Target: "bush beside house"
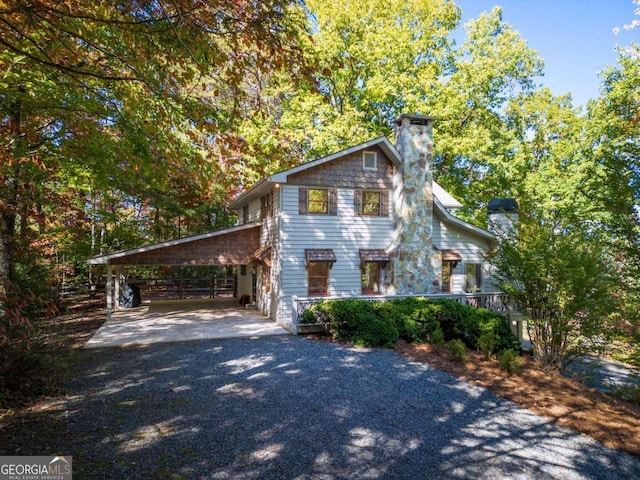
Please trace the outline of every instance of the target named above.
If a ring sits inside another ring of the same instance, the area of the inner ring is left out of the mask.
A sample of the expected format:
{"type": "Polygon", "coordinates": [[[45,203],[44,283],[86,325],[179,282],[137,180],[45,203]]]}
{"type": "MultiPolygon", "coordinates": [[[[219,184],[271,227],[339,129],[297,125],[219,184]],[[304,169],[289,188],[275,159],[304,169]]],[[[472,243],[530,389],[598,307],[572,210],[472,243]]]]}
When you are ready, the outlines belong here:
{"type": "Polygon", "coordinates": [[[491,350],[488,355],[507,350],[519,350],[520,344],[512,332],[506,318],[498,313],[461,304],[451,299],[432,299],[412,297],[381,302],[354,299],[336,300],[322,300],[303,313],[303,322],[323,324],[334,338],[353,341],[356,345],[372,347],[391,347],[399,338],[414,343],[430,340],[431,336],[441,331],[445,341],[460,340],[469,348],[476,349],[481,347],[491,350]],[[486,342],[480,341],[490,335],[494,340],[493,345],[487,347],[486,342]]]}

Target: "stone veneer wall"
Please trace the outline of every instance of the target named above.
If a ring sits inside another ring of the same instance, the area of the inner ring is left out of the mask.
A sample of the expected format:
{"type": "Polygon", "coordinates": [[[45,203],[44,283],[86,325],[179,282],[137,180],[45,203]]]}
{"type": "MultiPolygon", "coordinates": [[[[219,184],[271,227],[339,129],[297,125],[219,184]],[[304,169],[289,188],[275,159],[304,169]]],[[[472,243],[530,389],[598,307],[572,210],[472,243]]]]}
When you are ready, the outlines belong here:
{"type": "Polygon", "coordinates": [[[388,281],[388,291],[395,294],[424,294],[439,291],[439,283],[441,275],[441,256],[433,244],[432,232],[433,212],[432,172],[433,154],[433,117],[413,115],[403,115],[396,122],[396,146],[402,157],[402,164],[394,176],[394,234],[392,246],[390,250],[391,262],[391,270],[388,281]]]}

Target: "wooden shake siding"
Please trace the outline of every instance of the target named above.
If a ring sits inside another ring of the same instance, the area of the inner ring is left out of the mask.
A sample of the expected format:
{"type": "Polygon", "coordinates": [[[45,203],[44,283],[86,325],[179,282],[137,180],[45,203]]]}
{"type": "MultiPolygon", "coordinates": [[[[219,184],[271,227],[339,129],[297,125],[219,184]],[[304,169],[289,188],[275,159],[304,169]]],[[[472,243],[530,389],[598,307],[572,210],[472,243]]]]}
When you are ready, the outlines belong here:
{"type": "Polygon", "coordinates": [[[337,260],[330,271],[330,295],[354,295],[361,294],[359,249],[385,249],[390,245],[393,226],[391,216],[381,217],[355,216],[354,207],[354,190],[349,188],[338,188],[338,209],[337,216],[325,215],[299,215],[298,186],[284,185],[281,189],[282,198],[281,236],[278,249],[283,253],[281,260],[282,273],[281,278],[281,317],[287,321],[291,318],[291,296],[307,297],[308,292],[304,250],[311,248],[330,248],[334,250],[337,260]]]}

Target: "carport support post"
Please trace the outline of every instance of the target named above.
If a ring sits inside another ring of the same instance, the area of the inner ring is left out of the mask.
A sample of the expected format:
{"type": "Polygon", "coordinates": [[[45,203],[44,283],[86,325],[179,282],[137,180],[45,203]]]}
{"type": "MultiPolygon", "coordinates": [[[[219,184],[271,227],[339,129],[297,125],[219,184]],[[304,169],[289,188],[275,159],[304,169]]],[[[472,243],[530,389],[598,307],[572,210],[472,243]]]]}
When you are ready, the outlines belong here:
{"type": "Polygon", "coordinates": [[[116,266],[116,271],[114,289],[114,306],[117,311],[119,309],[120,289],[120,283],[122,272],[122,268],[121,264],[116,266]]]}
{"type": "Polygon", "coordinates": [[[106,291],[107,311],[107,320],[110,320],[111,318],[113,306],[113,296],[112,298],[113,289],[112,266],[110,262],[108,262],[107,265],[106,291]]]}

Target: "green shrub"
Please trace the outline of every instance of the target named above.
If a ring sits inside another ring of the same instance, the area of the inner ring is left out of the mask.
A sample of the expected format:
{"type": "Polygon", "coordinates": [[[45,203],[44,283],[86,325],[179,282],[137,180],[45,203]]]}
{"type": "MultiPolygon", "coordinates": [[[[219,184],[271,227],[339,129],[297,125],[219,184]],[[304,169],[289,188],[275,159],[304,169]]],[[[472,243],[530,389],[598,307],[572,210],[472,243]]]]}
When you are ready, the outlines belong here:
{"type": "Polygon", "coordinates": [[[464,327],[465,319],[469,314],[469,307],[462,305],[454,300],[448,299],[436,299],[431,301],[432,305],[429,312],[439,324],[444,334],[446,341],[464,338],[464,327]]]}
{"type": "Polygon", "coordinates": [[[373,302],[353,299],[344,300],[325,300],[320,302],[313,307],[316,319],[322,323],[326,324],[329,332],[335,339],[351,340],[357,345],[370,347],[383,346],[391,346],[398,338],[398,330],[391,316],[376,315],[373,302]]]}
{"type": "Polygon", "coordinates": [[[392,347],[398,338],[398,331],[393,323],[370,314],[366,314],[359,318],[359,322],[356,328],[353,329],[349,337],[355,345],[367,347],[392,347]]]}
{"type": "Polygon", "coordinates": [[[300,323],[307,324],[314,324],[318,322],[315,315],[313,307],[305,310],[303,312],[301,316],[301,320],[300,323]]]}
{"type": "Polygon", "coordinates": [[[453,340],[462,340],[469,348],[480,349],[488,354],[509,349],[519,350],[520,344],[512,333],[507,319],[500,314],[483,309],[477,309],[450,299],[429,299],[422,297],[410,297],[381,302],[351,299],[322,301],[305,311],[302,317],[302,322],[319,323],[326,325],[329,332],[334,338],[351,340],[357,343],[370,346],[391,345],[399,338],[415,343],[429,340],[433,344],[436,351],[446,342],[453,340]]]}
{"type": "Polygon", "coordinates": [[[386,302],[377,303],[375,307],[376,314],[381,317],[393,322],[396,326],[400,338],[413,343],[424,342],[432,331],[438,327],[438,322],[428,312],[430,306],[430,302],[423,298],[415,298],[412,297],[403,299],[396,299],[386,302]]]}
{"type": "Polygon", "coordinates": [[[482,351],[485,355],[488,360],[493,357],[496,347],[498,339],[494,331],[490,330],[491,331],[486,331],[481,334],[478,339],[477,346],[478,350],[482,351]]]}
{"type": "Polygon", "coordinates": [[[518,353],[514,350],[508,349],[510,350],[504,350],[498,354],[498,359],[500,368],[506,371],[511,374],[517,372],[521,367],[521,361],[518,353]]]}
{"type": "Polygon", "coordinates": [[[442,350],[442,348],[445,344],[445,340],[443,331],[438,327],[431,333],[429,337],[430,339],[430,343],[434,351],[439,354],[442,350]]]}
{"type": "Polygon", "coordinates": [[[463,341],[457,339],[449,341],[448,345],[449,355],[450,360],[455,361],[464,362],[466,358],[466,347],[463,341]]]}

